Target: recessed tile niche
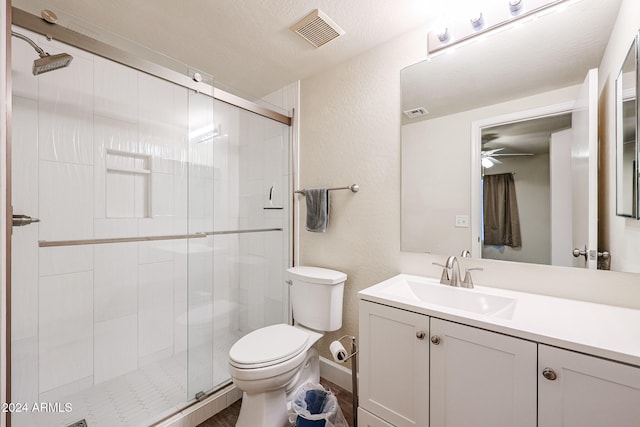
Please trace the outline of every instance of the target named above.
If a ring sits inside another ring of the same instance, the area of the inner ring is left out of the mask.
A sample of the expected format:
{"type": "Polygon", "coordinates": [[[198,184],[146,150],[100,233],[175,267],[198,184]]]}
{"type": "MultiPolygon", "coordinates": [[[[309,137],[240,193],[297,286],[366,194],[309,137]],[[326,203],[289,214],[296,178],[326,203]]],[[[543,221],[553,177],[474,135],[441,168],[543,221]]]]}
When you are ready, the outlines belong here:
{"type": "Polygon", "coordinates": [[[106,158],[106,218],[148,218],[152,216],[150,210],[150,198],[151,156],[147,155],[116,150],[107,149],[106,158]]]}

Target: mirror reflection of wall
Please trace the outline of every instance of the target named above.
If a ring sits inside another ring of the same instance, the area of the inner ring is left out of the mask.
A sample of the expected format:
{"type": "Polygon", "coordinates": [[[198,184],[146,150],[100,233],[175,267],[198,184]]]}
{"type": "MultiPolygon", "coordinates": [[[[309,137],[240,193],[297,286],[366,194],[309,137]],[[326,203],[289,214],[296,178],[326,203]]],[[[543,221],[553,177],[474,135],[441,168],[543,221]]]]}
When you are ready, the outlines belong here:
{"type": "Polygon", "coordinates": [[[637,122],[637,103],[636,99],[637,89],[637,74],[636,70],[638,42],[634,40],[628,52],[616,81],[617,127],[617,147],[616,208],[616,215],[634,218],[639,218],[638,205],[638,183],[637,174],[638,168],[637,155],[638,151],[636,134],[637,122]]]}
{"type": "MultiPolygon", "coordinates": [[[[560,265],[571,265],[571,235],[565,231],[570,230],[571,208],[565,204],[571,202],[570,152],[571,148],[571,114],[563,114],[502,125],[482,128],[482,175],[512,174],[517,202],[517,214],[508,215],[512,221],[517,221],[520,229],[520,244],[516,246],[487,240],[489,228],[498,226],[491,219],[491,210],[487,203],[486,183],[483,187],[483,235],[482,258],[546,264],[560,265]]],[[[503,204],[505,198],[498,201],[492,202],[503,204]]],[[[504,212],[509,213],[506,206],[504,212]]]]}

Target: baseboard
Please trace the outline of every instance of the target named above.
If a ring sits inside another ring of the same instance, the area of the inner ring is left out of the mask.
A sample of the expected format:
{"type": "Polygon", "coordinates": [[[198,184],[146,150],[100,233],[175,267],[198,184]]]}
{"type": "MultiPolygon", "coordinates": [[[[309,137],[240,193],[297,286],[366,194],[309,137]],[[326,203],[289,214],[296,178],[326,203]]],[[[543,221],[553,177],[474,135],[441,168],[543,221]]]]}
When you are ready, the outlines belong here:
{"type": "MultiPolygon", "coordinates": [[[[325,379],[335,384],[348,391],[352,392],[352,371],[345,366],[323,357],[320,357],[320,376],[325,379]]],[[[346,363],[350,366],[350,362],[346,363]]]]}

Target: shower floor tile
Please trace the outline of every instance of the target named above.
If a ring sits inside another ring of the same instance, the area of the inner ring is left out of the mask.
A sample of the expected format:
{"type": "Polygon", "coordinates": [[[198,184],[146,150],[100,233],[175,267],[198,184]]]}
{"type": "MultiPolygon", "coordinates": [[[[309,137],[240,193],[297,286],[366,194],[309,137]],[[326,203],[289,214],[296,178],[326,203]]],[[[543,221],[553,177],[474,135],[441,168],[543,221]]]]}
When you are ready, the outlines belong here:
{"type": "MultiPolygon", "coordinates": [[[[67,413],[34,413],[30,412],[12,415],[12,427],[64,427],[85,418],[88,427],[145,427],[180,410],[184,403],[194,397],[187,396],[187,354],[182,354],[150,364],[116,378],[97,384],[90,388],[59,399],[61,403],[72,402],[73,410],[67,413]]],[[[218,343],[215,350],[214,361],[214,384],[220,384],[228,379],[227,366],[228,349],[231,344],[218,343]]],[[[230,337],[230,341],[235,341],[238,337],[230,337]]]]}

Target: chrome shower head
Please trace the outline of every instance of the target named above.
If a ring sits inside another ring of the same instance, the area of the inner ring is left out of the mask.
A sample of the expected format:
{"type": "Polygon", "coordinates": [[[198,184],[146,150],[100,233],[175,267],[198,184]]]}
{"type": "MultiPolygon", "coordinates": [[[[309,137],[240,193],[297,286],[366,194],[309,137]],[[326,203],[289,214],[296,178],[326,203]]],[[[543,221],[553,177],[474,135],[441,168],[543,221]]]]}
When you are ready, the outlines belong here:
{"type": "Polygon", "coordinates": [[[39,59],[34,60],[32,72],[33,72],[33,75],[38,75],[50,71],[65,67],[69,65],[73,58],[70,54],[62,53],[61,54],[51,55],[47,54],[39,59]]]}
{"type": "Polygon", "coordinates": [[[40,58],[35,60],[32,69],[33,75],[38,75],[46,72],[51,71],[68,66],[73,58],[71,55],[64,53],[53,55],[51,55],[38,46],[36,43],[26,36],[22,34],[12,31],[12,35],[25,41],[31,45],[36,51],[39,54],[40,58]]]}

